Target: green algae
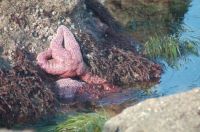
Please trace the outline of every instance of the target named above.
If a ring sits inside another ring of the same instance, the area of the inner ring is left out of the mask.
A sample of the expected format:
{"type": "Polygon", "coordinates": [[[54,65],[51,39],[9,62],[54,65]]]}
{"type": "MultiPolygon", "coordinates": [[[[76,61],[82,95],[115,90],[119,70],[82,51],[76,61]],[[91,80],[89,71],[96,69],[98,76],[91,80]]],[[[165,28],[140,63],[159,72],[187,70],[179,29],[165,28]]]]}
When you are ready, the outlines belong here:
{"type": "Polygon", "coordinates": [[[61,132],[65,131],[74,132],[101,132],[103,128],[103,126],[107,119],[108,119],[106,115],[105,114],[97,113],[85,113],[74,116],[68,117],[68,118],[65,122],[58,125],[55,129],[56,132],[61,132]]]}
{"type": "Polygon", "coordinates": [[[161,36],[156,35],[154,36],[149,38],[149,40],[145,43],[144,48],[145,46],[145,54],[150,58],[156,60],[163,60],[167,62],[171,67],[177,66],[178,62],[178,60],[192,54],[198,56],[198,45],[199,41],[191,40],[180,40],[178,37],[174,36],[167,35],[161,36]]]}

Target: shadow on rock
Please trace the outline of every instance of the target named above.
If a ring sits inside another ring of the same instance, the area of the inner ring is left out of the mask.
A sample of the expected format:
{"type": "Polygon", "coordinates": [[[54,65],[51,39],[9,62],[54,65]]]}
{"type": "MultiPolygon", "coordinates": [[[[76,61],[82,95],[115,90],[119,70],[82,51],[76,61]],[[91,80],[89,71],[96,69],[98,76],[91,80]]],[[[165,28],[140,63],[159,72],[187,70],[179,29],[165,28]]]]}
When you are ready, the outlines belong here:
{"type": "Polygon", "coordinates": [[[162,71],[161,66],[145,58],[140,52],[142,51],[142,47],[132,36],[128,35],[109,13],[100,3],[95,0],[85,0],[86,8],[80,5],[75,8],[71,15],[72,19],[79,31],[76,35],[77,40],[79,41],[84,59],[87,64],[91,69],[92,72],[106,79],[112,83],[119,86],[125,86],[123,85],[133,86],[138,83],[145,82],[157,82],[160,78],[162,71]]]}

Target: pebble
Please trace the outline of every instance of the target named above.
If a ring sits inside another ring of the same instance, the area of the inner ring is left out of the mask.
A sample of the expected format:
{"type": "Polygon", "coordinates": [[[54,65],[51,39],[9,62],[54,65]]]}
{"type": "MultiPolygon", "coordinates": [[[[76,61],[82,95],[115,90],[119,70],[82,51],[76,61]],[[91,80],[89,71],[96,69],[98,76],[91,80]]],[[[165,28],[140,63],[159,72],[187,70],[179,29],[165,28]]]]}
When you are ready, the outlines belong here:
{"type": "Polygon", "coordinates": [[[36,5],[36,8],[39,8],[39,5],[36,5]]]}
{"type": "Polygon", "coordinates": [[[35,51],[34,47],[32,47],[31,50],[32,53],[36,52],[35,51]]]}
{"type": "Polygon", "coordinates": [[[39,9],[35,9],[37,10],[34,12],[38,13],[39,11],[39,9]]]}
{"type": "Polygon", "coordinates": [[[65,21],[65,19],[62,19],[61,22],[64,23],[65,21]]]}
{"type": "Polygon", "coordinates": [[[12,27],[8,28],[11,30],[9,31],[13,31],[13,28],[12,27]]]}
{"type": "Polygon", "coordinates": [[[43,13],[43,9],[39,9],[40,12],[43,13]]]}
{"type": "Polygon", "coordinates": [[[8,31],[7,27],[2,28],[5,30],[3,31],[8,31]]]}
{"type": "Polygon", "coordinates": [[[44,38],[41,40],[44,42],[47,40],[44,38]]]}
{"type": "Polygon", "coordinates": [[[52,35],[48,37],[48,39],[49,41],[53,39],[53,36],[52,35]]]}
{"type": "Polygon", "coordinates": [[[4,17],[4,15],[0,16],[0,21],[3,21],[4,17]]]}
{"type": "Polygon", "coordinates": [[[56,11],[54,11],[53,10],[52,15],[56,15],[56,11]]]}
{"type": "Polygon", "coordinates": [[[75,29],[75,25],[73,23],[70,27],[71,29],[75,29]]]}
{"type": "Polygon", "coordinates": [[[29,31],[29,27],[27,25],[24,30],[24,31],[28,32],[29,31]]]}
{"type": "Polygon", "coordinates": [[[48,27],[45,27],[43,28],[44,32],[48,32],[49,27],[48,29],[48,27]]]}
{"type": "Polygon", "coordinates": [[[70,18],[66,18],[65,20],[67,23],[71,23],[71,19],[70,18]]]}

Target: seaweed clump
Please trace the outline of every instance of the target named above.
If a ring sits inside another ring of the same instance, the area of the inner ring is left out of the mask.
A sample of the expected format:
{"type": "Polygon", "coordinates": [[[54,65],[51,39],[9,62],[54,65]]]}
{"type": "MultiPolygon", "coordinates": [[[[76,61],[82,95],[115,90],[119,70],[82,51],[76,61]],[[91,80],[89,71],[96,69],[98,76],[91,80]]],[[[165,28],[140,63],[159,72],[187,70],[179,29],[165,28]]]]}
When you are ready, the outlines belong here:
{"type": "Polygon", "coordinates": [[[101,132],[103,130],[103,126],[106,121],[108,118],[105,114],[97,113],[86,113],[88,114],[83,113],[76,116],[72,116],[70,117],[64,122],[58,125],[55,129],[56,132],[61,132],[65,131],[74,132],[74,131],[79,132],[101,132]]]}
{"type": "Polygon", "coordinates": [[[42,77],[38,72],[37,68],[29,61],[28,60],[24,54],[25,54],[25,52],[18,49],[17,49],[14,54],[14,65],[11,69],[7,70],[3,69],[0,69],[0,126],[4,126],[9,127],[13,125],[15,123],[23,123],[27,122],[34,121],[49,113],[51,113],[55,112],[55,99],[53,94],[47,85],[42,77]]]}
{"type": "Polygon", "coordinates": [[[86,37],[83,50],[88,51],[88,54],[83,58],[87,59],[88,64],[91,68],[92,73],[100,76],[107,79],[108,80],[112,83],[116,85],[123,86],[134,86],[143,82],[148,82],[150,85],[150,82],[154,82],[158,81],[162,72],[161,66],[147,59],[140,55],[128,50],[117,47],[112,44],[118,44],[111,42],[102,44],[100,45],[104,45],[102,47],[98,47],[100,44],[99,45],[95,45],[95,41],[89,36],[85,34],[81,37],[86,37]],[[94,45],[92,49],[90,46],[91,46],[90,44],[94,45]]]}
{"type": "Polygon", "coordinates": [[[80,31],[75,34],[78,41],[80,45],[84,60],[91,70],[93,74],[98,75],[112,83],[119,86],[136,86],[142,83],[146,82],[150,84],[150,86],[152,82],[157,82],[160,78],[162,71],[161,66],[147,59],[140,54],[142,50],[142,46],[131,36],[126,32],[123,28],[110,14],[105,7],[95,0],[85,0],[86,8],[80,6],[74,9],[72,15],[72,19],[76,26],[80,31]]]}
{"type": "Polygon", "coordinates": [[[198,46],[199,40],[182,40],[179,38],[175,36],[170,36],[168,35],[164,36],[160,36],[157,35],[150,37],[148,41],[145,44],[145,53],[148,57],[158,61],[163,60],[170,66],[172,67],[176,67],[178,63],[178,60],[182,59],[180,58],[184,58],[188,55],[193,55],[197,56],[199,55],[198,50],[198,46]]]}

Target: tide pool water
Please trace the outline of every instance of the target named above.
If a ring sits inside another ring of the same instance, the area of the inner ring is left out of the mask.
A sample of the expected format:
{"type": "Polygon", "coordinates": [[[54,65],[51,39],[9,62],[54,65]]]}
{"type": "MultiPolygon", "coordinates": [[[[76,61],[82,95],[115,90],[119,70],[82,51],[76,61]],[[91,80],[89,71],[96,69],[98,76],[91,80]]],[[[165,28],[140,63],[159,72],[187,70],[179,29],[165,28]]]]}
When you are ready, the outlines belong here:
{"type": "MultiPolygon", "coordinates": [[[[180,64],[181,64],[178,69],[174,69],[170,67],[167,66],[165,69],[159,84],[155,86],[152,90],[154,94],[160,96],[172,94],[185,91],[190,90],[196,87],[200,87],[200,57],[192,56],[188,56],[186,61],[184,60],[180,60],[180,64]]],[[[192,39],[190,40],[200,39],[200,0],[193,0],[190,7],[189,8],[188,12],[185,14],[184,18],[183,23],[182,23],[186,30],[180,33],[182,39],[192,39]]],[[[198,46],[200,47],[200,42],[198,46]]]]}

